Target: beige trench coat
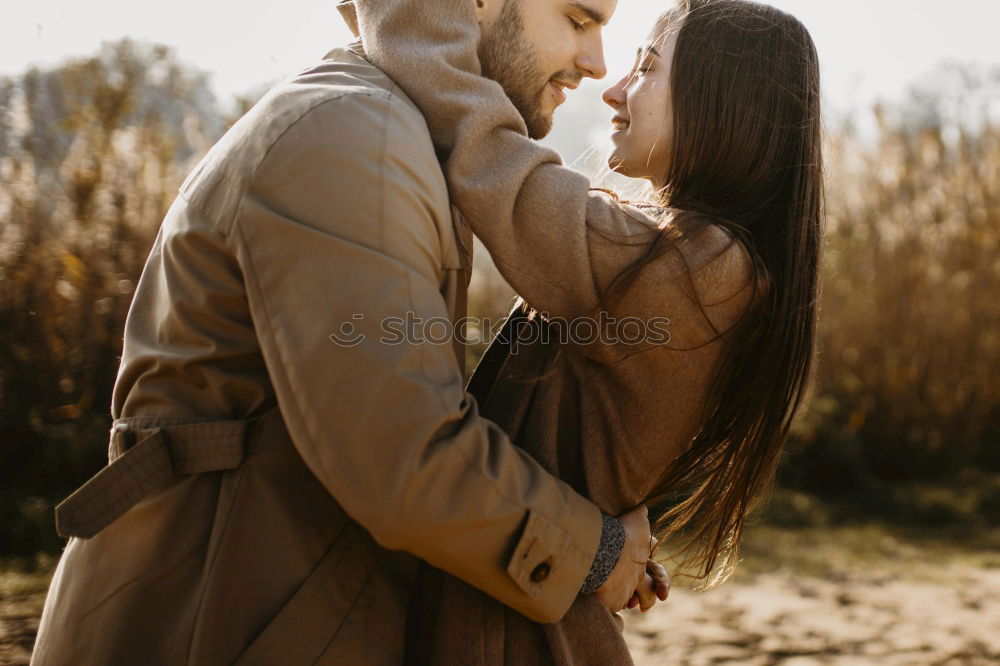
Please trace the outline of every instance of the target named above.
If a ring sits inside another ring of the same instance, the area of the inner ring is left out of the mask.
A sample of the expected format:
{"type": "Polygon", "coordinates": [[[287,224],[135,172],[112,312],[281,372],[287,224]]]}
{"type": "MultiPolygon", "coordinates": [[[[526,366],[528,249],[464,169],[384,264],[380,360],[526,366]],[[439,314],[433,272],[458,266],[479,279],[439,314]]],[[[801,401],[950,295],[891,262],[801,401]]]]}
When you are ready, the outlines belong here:
{"type": "Polygon", "coordinates": [[[274,89],[226,134],[187,179],[159,231],[128,315],[123,356],[113,400],[109,465],[56,509],[58,529],[70,538],[49,587],[32,664],[396,664],[403,651],[409,589],[420,557],[536,621],[556,622],[573,603],[597,548],[601,527],[600,510],[511,444],[505,432],[483,417],[463,386],[462,343],[386,340],[385,321],[391,317],[453,323],[464,315],[472,247],[469,229],[449,206],[447,189],[421,114],[384,74],[347,48],[274,89]]]}
{"type": "MultiPolygon", "coordinates": [[[[562,166],[559,154],[530,140],[520,114],[497,84],[481,76],[477,45],[480,35],[472,3],[462,0],[355,0],[366,56],[405,90],[423,112],[436,147],[443,159],[452,203],[459,207],[506,279],[529,305],[546,314],[533,334],[517,335],[516,356],[494,342],[469,385],[486,415],[500,425],[540,462],[612,514],[646,500],[666,475],[675,459],[690,447],[706,417],[706,398],[728,343],[741,335],[734,327],[766,290],[766,280],[754,285],[751,256],[732,234],[708,220],[670,209],[629,205],[591,187],[588,177],[562,166]],[[626,268],[645,255],[653,240],[669,227],[685,233],[674,249],[652,260],[639,272],[622,298],[605,306],[601,296],[626,268]]],[[[618,621],[592,597],[580,597],[559,622],[539,625],[505,608],[454,577],[432,573],[421,592],[437,606],[427,625],[424,657],[435,666],[475,664],[490,666],[622,666],[632,663],[618,621]]]]}

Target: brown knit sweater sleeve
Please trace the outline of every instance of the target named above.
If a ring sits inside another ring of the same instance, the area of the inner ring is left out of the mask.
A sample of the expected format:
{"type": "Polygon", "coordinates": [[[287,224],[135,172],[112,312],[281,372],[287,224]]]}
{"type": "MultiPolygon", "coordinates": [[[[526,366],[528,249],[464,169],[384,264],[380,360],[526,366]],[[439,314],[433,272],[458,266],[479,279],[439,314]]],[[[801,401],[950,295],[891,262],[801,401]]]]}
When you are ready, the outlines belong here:
{"type": "Polygon", "coordinates": [[[559,154],[530,140],[523,119],[497,83],[482,77],[477,52],[479,29],[470,0],[355,0],[364,50],[369,59],[392,78],[422,110],[437,148],[445,158],[445,170],[452,202],[463,212],[475,234],[482,240],[505,279],[531,306],[555,316],[571,317],[594,313],[606,281],[633,259],[660,223],[657,216],[591,190],[588,177],[562,166],[559,154]],[[618,239],[621,251],[595,253],[592,246],[595,236],[618,239]]]}

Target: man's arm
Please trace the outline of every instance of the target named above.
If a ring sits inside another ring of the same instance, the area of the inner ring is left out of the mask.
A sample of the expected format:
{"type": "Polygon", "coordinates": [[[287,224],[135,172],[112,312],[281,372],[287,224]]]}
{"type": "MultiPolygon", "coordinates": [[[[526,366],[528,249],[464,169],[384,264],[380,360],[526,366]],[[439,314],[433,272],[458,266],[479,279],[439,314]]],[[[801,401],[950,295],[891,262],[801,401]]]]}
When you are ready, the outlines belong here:
{"type": "Polygon", "coordinates": [[[258,170],[242,200],[233,237],[263,355],[291,436],[306,463],[342,506],[385,548],[406,550],[477,587],[537,622],[560,620],[582,587],[602,535],[601,511],[515,446],[499,427],[479,415],[475,400],[466,393],[451,343],[384,341],[383,323],[392,317],[449,320],[439,288],[442,262],[441,220],[436,220],[427,154],[434,156],[425,131],[399,101],[379,94],[351,93],[313,108],[278,140],[258,170]]]}

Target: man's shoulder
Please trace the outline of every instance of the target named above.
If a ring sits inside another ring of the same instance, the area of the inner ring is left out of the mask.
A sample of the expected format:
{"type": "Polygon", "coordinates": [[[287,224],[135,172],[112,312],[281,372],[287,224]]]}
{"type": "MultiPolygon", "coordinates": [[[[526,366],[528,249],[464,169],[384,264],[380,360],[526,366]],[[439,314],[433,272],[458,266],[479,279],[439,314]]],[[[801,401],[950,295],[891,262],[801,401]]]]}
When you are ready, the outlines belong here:
{"type": "Polygon", "coordinates": [[[321,61],[278,85],[271,91],[276,93],[272,103],[282,105],[311,107],[313,103],[343,98],[355,101],[370,99],[391,103],[403,113],[420,120],[426,131],[422,115],[417,107],[395,83],[383,72],[364,58],[355,46],[333,49],[321,61]]]}
{"type": "Polygon", "coordinates": [[[418,109],[384,73],[349,49],[334,49],[320,62],[271,88],[212,148],[190,174],[181,187],[181,195],[213,224],[228,230],[234,219],[238,202],[266,159],[296,160],[297,153],[316,150],[351,151],[360,159],[381,160],[392,158],[391,152],[405,150],[407,160],[425,164],[423,168],[439,170],[426,122],[418,109]],[[293,132],[292,128],[308,126],[309,132],[293,132]]]}

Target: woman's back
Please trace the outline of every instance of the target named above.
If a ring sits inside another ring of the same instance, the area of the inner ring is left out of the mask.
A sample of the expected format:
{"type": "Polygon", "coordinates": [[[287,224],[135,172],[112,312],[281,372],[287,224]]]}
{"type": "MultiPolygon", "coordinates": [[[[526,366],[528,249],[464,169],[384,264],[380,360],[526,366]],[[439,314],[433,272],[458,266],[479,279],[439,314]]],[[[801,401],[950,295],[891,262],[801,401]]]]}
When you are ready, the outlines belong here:
{"type": "MultiPolygon", "coordinates": [[[[690,294],[693,287],[717,331],[724,332],[738,320],[751,299],[749,259],[741,244],[719,225],[707,225],[679,245],[681,256],[671,251],[648,264],[604,323],[604,339],[597,339],[598,317],[585,323],[531,316],[517,308],[473,375],[468,388],[480,403],[481,413],[505,429],[518,446],[613,516],[639,502],[662,480],[670,463],[686,449],[702,421],[701,411],[716,365],[731,337],[717,337],[690,294]],[[690,269],[691,283],[683,276],[690,269]]],[[[427,633],[413,646],[433,663],[444,656],[449,663],[546,664],[631,664],[619,621],[592,595],[579,595],[563,619],[554,624],[536,624],[467,584],[438,570],[429,570],[416,601],[424,609],[427,633]]],[[[619,253],[620,244],[605,249],[619,253]]]]}
{"type": "MultiPolygon", "coordinates": [[[[493,384],[480,398],[482,413],[506,430],[520,447],[613,516],[642,501],[664,476],[669,464],[688,448],[703,419],[702,408],[717,365],[731,336],[718,337],[739,321],[752,297],[749,257],[740,242],[719,225],[708,224],[677,245],[679,252],[670,251],[646,265],[626,294],[602,322],[599,317],[570,321],[521,318],[516,354],[508,354],[493,384]]],[[[594,253],[621,251],[612,240],[606,249],[595,239],[594,253]]]]}

